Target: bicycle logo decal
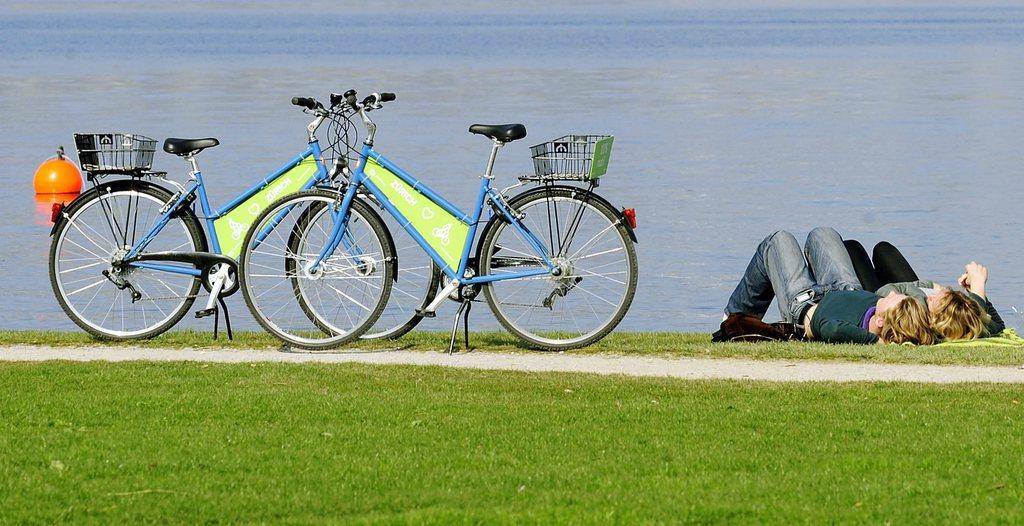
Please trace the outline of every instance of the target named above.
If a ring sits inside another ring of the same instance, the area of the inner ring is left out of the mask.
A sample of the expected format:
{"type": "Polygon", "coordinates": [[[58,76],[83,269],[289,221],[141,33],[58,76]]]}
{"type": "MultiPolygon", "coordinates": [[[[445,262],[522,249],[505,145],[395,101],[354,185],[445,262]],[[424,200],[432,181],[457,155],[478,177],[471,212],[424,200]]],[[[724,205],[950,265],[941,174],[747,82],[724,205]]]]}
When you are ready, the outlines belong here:
{"type": "Polygon", "coordinates": [[[282,180],[283,181],[267,191],[266,197],[266,201],[268,204],[273,201],[278,197],[291,185],[292,181],[291,177],[287,177],[282,180]]]}
{"type": "Polygon", "coordinates": [[[452,223],[447,223],[442,227],[438,228],[436,227],[432,229],[432,235],[440,240],[442,244],[446,246],[450,244],[450,232],[452,227],[452,223]]]}
{"type": "Polygon", "coordinates": [[[429,208],[425,207],[423,207],[421,213],[421,217],[425,220],[429,220],[435,217],[435,215],[434,211],[429,208]]]}
{"type": "Polygon", "coordinates": [[[397,181],[392,181],[389,186],[396,191],[409,205],[415,206],[418,201],[410,194],[406,188],[397,181]]]}
{"type": "Polygon", "coordinates": [[[232,235],[232,239],[236,240],[240,240],[241,236],[246,231],[247,225],[238,222],[233,219],[228,218],[228,225],[231,230],[232,235]]]}

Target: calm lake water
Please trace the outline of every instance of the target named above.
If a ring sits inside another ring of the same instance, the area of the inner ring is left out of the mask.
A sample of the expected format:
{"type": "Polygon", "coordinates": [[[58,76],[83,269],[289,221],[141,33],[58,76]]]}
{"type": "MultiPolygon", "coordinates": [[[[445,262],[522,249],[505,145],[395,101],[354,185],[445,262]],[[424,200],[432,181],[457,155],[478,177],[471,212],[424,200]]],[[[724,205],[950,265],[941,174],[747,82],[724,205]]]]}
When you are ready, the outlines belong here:
{"type": "MultiPolygon", "coordinates": [[[[1024,9],[1010,7],[691,9],[658,2],[624,10],[621,3],[552,7],[546,1],[463,8],[460,3],[382,2],[377,12],[314,2],[293,11],[268,2],[138,4],[119,1],[85,9],[77,2],[50,4],[16,2],[0,5],[0,205],[6,216],[0,224],[0,328],[74,328],[53,299],[47,275],[48,205],[35,203],[31,185],[34,168],[60,144],[73,151],[73,131],[124,130],[153,136],[216,136],[223,145],[199,156],[214,204],[223,203],[305,147],[305,116],[288,103],[292,96],[321,96],[346,90],[398,92],[399,101],[377,114],[378,148],[459,204],[469,206],[486,160],[488,141],[465,132],[472,122],[524,122],[530,136],[504,149],[495,168],[502,183],[531,170],[528,146],[572,131],[615,134],[611,167],[600,191],[617,205],[637,208],[641,279],[636,301],[621,330],[710,331],[759,239],[781,227],[802,235],[816,225],[831,225],[868,246],[884,238],[902,248],[922,276],[953,282],[965,263],[974,258],[990,267],[990,296],[1012,327],[1024,323],[1024,278],[1017,260],[1024,247],[1019,231],[1024,161],[1024,9]]],[[[182,180],[186,164],[160,152],[155,166],[182,180]]],[[[239,295],[230,298],[236,326],[254,326],[239,295]]],[[[474,327],[496,326],[487,309],[475,309],[474,327]]],[[[423,326],[439,330],[450,322],[444,313],[423,326]]],[[[179,327],[209,327],[187,317],[179,327]]]]}

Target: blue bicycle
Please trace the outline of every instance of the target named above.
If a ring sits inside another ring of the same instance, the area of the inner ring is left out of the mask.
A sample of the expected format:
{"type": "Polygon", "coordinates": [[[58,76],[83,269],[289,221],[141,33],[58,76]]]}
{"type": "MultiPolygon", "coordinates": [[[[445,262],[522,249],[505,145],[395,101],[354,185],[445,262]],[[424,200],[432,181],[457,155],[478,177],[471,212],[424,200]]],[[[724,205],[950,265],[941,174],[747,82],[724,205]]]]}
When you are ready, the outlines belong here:
{"type": "Polygon", "coordinates": [[[527,136],[523,124],[473,125],[468,131],[491,138],[492,148],[471,213],[463,212],[374,149],[376,126],[368,115],[394,99],[394,93],[372,94],[359,103],[353,90],[331,100],[344,99],[345,105],[333,106],[335,118],[351,126],[358,116],[367,131],[364,142],[340,167],[347,183],[340,189],[313,189],[284,197],[265,209],[248,233],[239,262],[239,277],[247,304],[258,323],[283,341],[305,349],[329,349],[360,336],[353,322],[338,325],[337,320],[361,320],[375,316],[375,306],[387,300],[396,258],[392,237],[368,201],[387,213],[443,273],[445,285],[416,312],[419,317],[431,317],[447,298],[461,303],[452,329],[451,351],[461,315],[466,327],[468,348],[468,311],[481,291],[500,324],[536,348],[557,350],[589,345],[606,335],[622,320],[635,294],[638,272],[635,248],[635,215],[632,210],[619,210],[593,191],[608,166],[612,141],[610,136],[570,135],[532,147],[535,173],[521,178],[519,183],[498,192],[491,186],[496,155],[504,145],[527,136]],[[537,187],[509,198],[510,189],[534,183],[537,187]]]}
{"type": "MultiPolygon", "coordinates": [[[[148,338],[164,332],[180,320],[193,303],[202,284],[210,294],[206,307],[196,313],[197,317],[216,315],[227,308],[222,299],[238,290],[237,261],[248,228],[267,206],[284,195],[330,183],[332,176],[326,168],[316,132],[330,114],[307,100],[296,98],[292,102],[311,111],[315,116],[307,127],[308,145],[302,152],[219,209],[211,208],[196,155],[220,143],[215,138],[165,140],[163,150],[186,159],[191,168],[184,185],[166,178],[166,173],[150,171],[157,141],[140,135],[114,133],[75,134],[81,165],[93,187],[56,213],[49,262],[51,285],[61,307],[76,324],[97,337],[111,339],[148,338]],[[205,230],[193,206],[198,198],[205,230]]],[[[352,328],[365,332],[371,325],[357,325],[352,328]]],[[[352,213],[357,217],[361,211],[357,206],[352,213]]]]}

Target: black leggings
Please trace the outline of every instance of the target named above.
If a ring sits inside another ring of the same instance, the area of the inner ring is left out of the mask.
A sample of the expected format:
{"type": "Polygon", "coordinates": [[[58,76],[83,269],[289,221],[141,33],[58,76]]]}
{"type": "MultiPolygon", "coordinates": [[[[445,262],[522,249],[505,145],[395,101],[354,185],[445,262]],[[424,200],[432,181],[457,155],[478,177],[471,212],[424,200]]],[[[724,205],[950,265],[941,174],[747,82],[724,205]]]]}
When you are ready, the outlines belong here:
{"type": "Polygon", "coordinates": [[[899,282],[918,281],[919,277],[896,247],[889,243],[884,241],[875,245],[872,257],[869,259],[866,251],[859,241],[853,240],[843,240],[852,261],[857,275],[864,290],[875,292],[884,285],[899,282]]]}

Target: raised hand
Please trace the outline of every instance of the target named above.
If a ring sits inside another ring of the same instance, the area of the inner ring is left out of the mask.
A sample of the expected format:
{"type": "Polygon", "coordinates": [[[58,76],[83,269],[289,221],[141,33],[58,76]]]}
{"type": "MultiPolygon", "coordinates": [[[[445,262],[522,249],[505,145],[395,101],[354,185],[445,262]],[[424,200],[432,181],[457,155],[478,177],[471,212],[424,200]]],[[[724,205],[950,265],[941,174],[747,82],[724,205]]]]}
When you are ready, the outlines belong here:
{"type": "Polygon", "coordinates": [[[985,297],[985,287],[988,277],[988,269],[974,260],[965,266],[965,274],[960,278],[965,281],[961,283],[970,291],[982,297],[985,297]]]}

